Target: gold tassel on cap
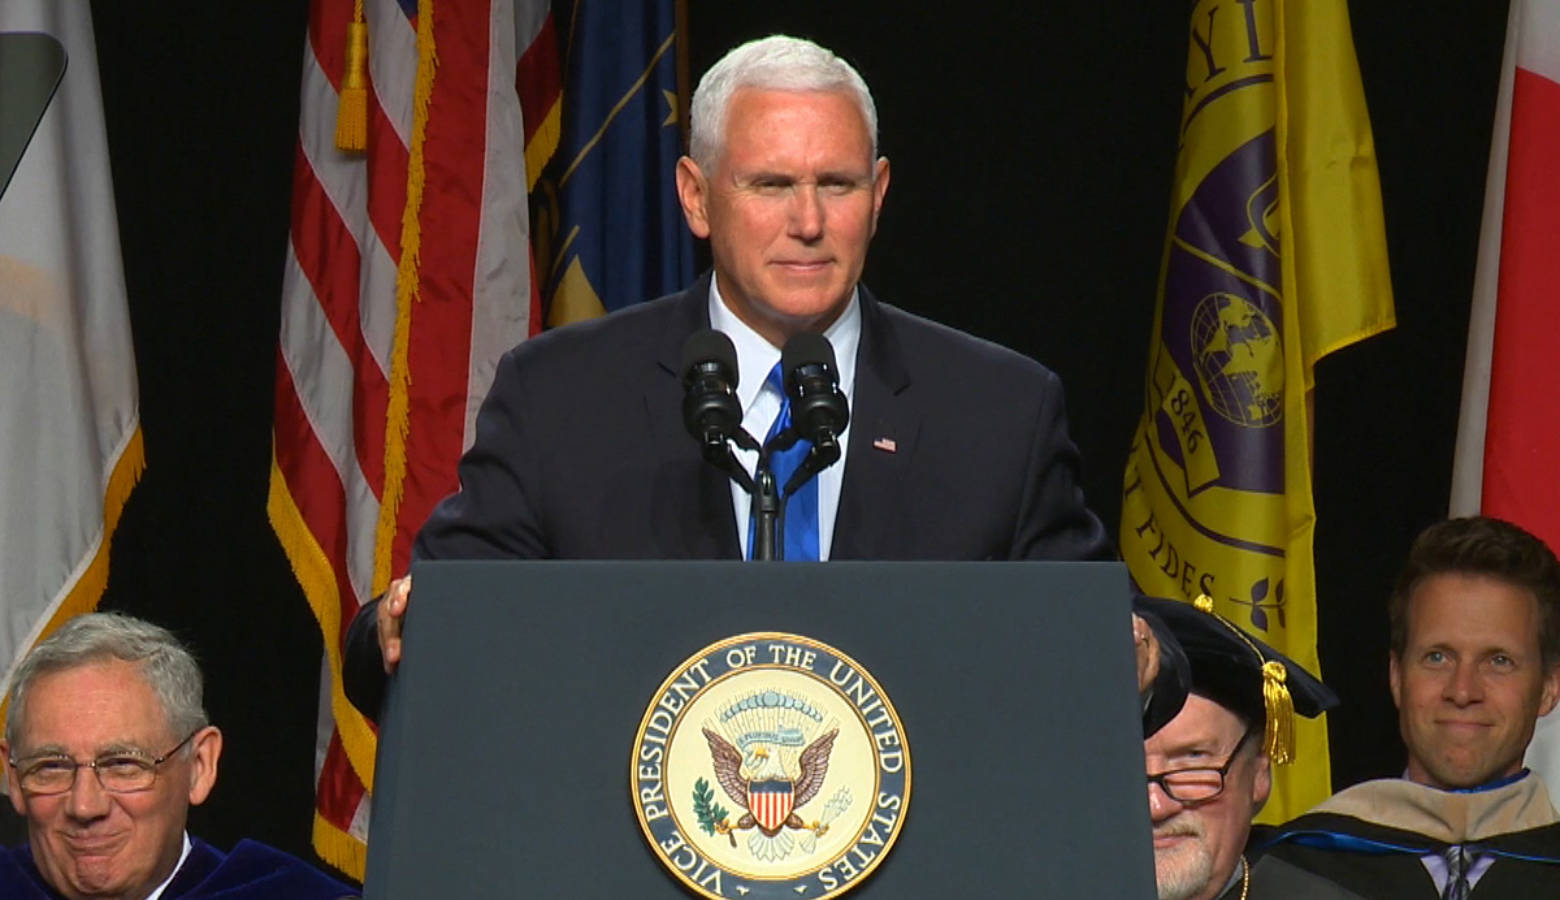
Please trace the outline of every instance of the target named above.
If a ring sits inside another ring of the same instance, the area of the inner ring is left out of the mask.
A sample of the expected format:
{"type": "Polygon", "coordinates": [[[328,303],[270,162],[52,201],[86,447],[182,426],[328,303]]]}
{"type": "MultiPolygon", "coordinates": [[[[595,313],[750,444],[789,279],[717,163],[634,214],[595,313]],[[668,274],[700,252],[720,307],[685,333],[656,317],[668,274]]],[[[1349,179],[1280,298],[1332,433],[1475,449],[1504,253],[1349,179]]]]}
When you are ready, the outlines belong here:
{"type": "Polygon", "coordinates": [[[1293,761],[1295,745],[1292,697],[1286,685],[1287,669],[1282,663],[1275,661],[1265,661],[1262,667],[1264,705],[1266,714],[1266,736],[1265,751],[1274,764],[1285,765],[1293,761]]]}
{"type": "Polygon", "coordinates": [[[366,24],[364,20],[361,0],[355,2],[354,21],[348,25],[345,67],[339,99],[335,138],[336,146],[342,151],[362,151],[366,149],[367,91],[366,70],[368,50],[366,24]]]}
{"type": "Polygon", "coordinates": [[[1287,669],[1281,662],[1266,659],[1253,641],[1237,626],[1215,612],[1213,599],[1206,594],[1200,594],[1193,602],[1193,606],[1200,611],[1213,617],[1240,639],[1262,663],[1261,667],[1263,700],[1266,720],[1264,751],[1275,765],[1287,765],[1293,761],[1295,753],[1295,737],[1293,699],[1287,686],[1287,669]]]}

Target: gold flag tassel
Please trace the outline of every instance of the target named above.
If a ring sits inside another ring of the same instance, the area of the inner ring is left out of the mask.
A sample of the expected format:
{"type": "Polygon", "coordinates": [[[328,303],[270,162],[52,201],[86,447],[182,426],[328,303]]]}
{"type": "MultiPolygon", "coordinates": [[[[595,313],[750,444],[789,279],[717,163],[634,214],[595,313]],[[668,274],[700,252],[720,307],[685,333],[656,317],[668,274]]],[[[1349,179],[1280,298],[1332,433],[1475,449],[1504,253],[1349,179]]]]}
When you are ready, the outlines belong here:
{"type": "Polygon", "coordinates": [[[1286,685],[1287,671],[1283,664],[1275,661],[1265,661],[1262,666],[1264,703],[1267,720],[1265,750],[1274,764],[1285,765],[1293,761],[1295,742],[1292,697],[1286,685]]]}
{"type": "Polygon", "coordinates": [[[358,0],[354,5],[354,21],[348,25],[344,73],[339,97],[335,139],[337,148],[344,151],[362,151],[366,149],[367,92],[366,69],[368,51],[366,23],[364,19],[362,0],[358,0]]]}

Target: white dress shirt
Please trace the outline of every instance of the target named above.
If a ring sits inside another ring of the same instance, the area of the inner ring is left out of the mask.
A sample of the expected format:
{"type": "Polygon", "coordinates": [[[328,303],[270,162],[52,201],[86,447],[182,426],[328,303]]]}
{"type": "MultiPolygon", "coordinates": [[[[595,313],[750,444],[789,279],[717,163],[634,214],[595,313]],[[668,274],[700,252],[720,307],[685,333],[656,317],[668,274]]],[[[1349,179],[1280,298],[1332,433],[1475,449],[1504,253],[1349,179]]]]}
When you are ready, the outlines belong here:
{"type": "Polygon", "coordinates": [[[191,843],[187,831],[183,833],[181,854],[174,869],[166,879],[147,895],[146,900],[158,900],[179,871],[191,851],[191,843]]]}
{"type": "MultiPolygon", "coordinates": [[[[739,369],[737,395],[744,411],[743,428],[758,442],[762,444],[781,407],[783,396],[764,388],[769,372],[780,359],[781,352],[732,313],[721,297],[716,278],[710,279],[709,315],[712,328],[725,333],[735,345],[739,369]]],[[[856,358],[861,332],[861,317],[858,292],[854,290],[845,311],[823,334],[834,348],[841,391],[852,404],[856,358]]],[[[840,459],[817,475],[819,502],[819,560],[829,559],[846,458],[843,452],[840,459]]],[[[731,481],[731,488],[739,540],[744,560],[748,556],[750,497],[737,482],[731,481]]],[[[754,472],[758,453],[734,448],[737,458],[750,475],[754,472]]],[[[848,446],[849,427],[838,436],[842,451],[848,446]]]]}

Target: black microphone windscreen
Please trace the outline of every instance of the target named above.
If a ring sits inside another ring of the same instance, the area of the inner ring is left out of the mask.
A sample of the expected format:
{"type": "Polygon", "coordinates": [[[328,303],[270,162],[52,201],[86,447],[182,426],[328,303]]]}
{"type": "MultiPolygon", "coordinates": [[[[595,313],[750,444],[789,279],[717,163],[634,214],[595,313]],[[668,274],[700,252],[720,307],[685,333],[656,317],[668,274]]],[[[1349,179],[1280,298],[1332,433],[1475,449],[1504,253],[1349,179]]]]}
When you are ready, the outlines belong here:
{"type": "Polygon", "coordinates": [[[831,344],[824,335],[808,332],[793,335],[787,342],[782,352],[782,370],[788,374],[800,366],[811,364],[825,364],[831,372],[837,374],[836,358],[831,344]]]}
{"type": "Polygon", "coordinates": [[[682,347],[681,371],[685,380],[692,368],[702,363],[715,362],[723,366],[729,375],[730,385],[734,390],[737,385],[739,376],[735,347],[727,335],[714,329],[705,329],[691,334],[682,347]]]}

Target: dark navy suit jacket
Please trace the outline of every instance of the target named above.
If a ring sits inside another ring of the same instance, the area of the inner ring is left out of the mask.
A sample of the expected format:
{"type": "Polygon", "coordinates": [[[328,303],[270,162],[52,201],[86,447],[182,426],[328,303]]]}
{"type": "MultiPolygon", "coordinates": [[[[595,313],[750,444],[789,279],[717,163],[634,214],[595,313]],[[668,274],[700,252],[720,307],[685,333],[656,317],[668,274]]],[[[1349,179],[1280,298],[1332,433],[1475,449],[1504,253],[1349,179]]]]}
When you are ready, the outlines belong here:
{"type": "MultiPolygon", "coordinates": [[[[682,422],[681,350],[689,334],[708,327],[709,275],[689,290],[532,338],[504,356],[478,418],[474,445],[459,464],[460,491],[438,505],[416,539],[414,558],[737,559],[740,549],[728,477],[704,461],[682,422]]],[[[938,560],[1096,559],[1111,552],[1101,523],[1086,506],[1078,484],[1080,457],[1067,432],[1063,390],[1057,376],[1028,357],[881,303],[860,289],[862,328],[851,408],[850,437],[831,551],[831,559],[938,560]]],[[[377,714],[382,677],[371,603],[358,614],[349,633],[346,665],[349,697],[370,715],[377,714]]]]}

